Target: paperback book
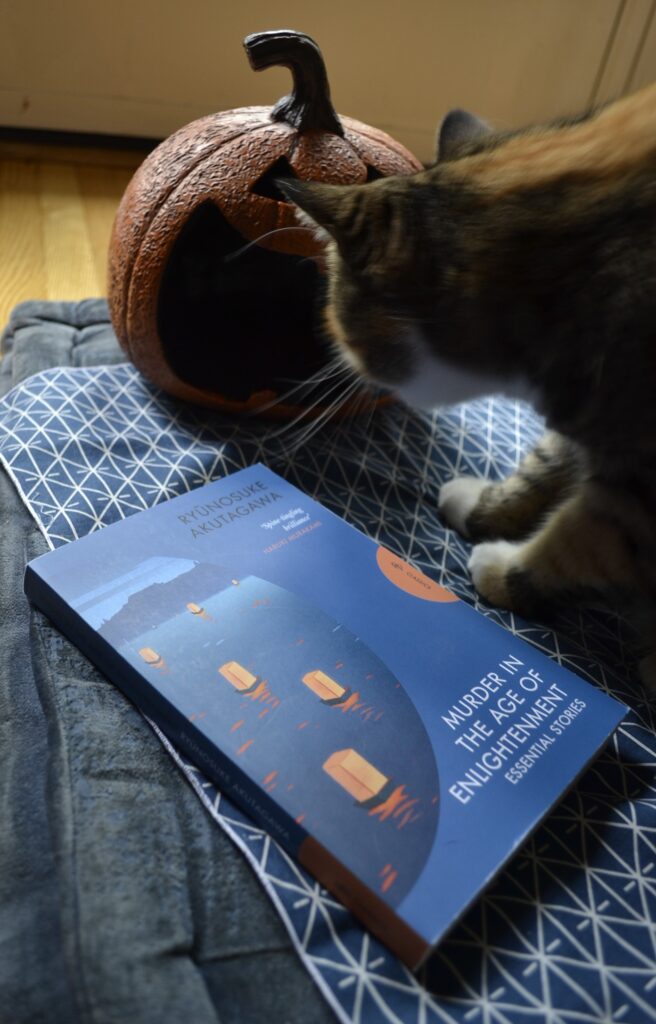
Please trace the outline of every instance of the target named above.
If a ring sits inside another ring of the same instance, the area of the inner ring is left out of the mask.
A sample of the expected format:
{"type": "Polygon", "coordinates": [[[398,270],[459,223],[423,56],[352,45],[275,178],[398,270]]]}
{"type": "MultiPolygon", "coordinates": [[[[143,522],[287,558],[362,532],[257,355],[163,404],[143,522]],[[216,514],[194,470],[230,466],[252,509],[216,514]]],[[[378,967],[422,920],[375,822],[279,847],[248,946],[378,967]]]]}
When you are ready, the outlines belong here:
{"type": "Polygon", "coordinates": [[[403,558],[370,539],[260,464],[134,515],[36,559],[26,567],[26,595],[169,737],[176,747],[274,837],[349,908],[411,968],[417,967],[606,743],[628,709],[477,612],[403,558]]]}

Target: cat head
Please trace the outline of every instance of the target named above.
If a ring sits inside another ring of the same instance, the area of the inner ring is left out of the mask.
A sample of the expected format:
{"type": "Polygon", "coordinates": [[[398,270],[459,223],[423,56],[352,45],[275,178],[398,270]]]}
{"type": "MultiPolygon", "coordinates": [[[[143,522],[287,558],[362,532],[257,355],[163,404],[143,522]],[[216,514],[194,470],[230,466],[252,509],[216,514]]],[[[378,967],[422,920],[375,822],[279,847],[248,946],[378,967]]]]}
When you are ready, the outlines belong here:
{"type": "MultiPolygon", "coordinates": [[[[328,329],[347,360],[359,374],[379,384],[398,391],[422,370],[426,330],[434,335],[447,312],[454,224],[448,191],[441,188],[430,170],[407,176],[383,178],[363,185],[343,186],[293,180],[278,181],[280,189],[299,209],[299,219],[314,230],[327,246],[325,256],[328,278],[325,318],[328,329]]],[[[463,111],[453,111],[442,121],[437,140],[437,166],[458,159],[482,145],[490,132],[485,124],[463,111]]]]}

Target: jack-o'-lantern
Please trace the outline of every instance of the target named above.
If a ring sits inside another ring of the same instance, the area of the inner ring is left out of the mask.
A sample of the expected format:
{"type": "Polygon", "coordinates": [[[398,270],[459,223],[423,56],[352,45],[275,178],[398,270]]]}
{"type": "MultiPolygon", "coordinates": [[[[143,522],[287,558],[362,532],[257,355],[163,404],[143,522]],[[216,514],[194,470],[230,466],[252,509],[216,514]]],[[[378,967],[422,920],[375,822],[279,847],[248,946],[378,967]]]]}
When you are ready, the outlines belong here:
{"type": "Polygon", "coordinates": [[[318,259],[321,250],[313,234],[299,225],[294,208],[279,191],[276,179],[295,178],[340,183],[363,183],[378,177],[415,172],[421,165],[405,148],[381,131],[335,113],[331,103],[324,63],[317,45],[307,36],[287,30],[250,35],[243,43],[253,70],[282,65],[292,70],[293,90],[273,107],[247,107],[203,117],[176,132],[153,151],[137,171],[124,194],[115,221],[110,248],[109,304],[118,340],[139,369],[162,389],[183,399],[232,411],[266,409],[286,416],[296,410],[282,397],[293,382],[319,376],[329,352],[320,321],[322,276],[318,259]]]}

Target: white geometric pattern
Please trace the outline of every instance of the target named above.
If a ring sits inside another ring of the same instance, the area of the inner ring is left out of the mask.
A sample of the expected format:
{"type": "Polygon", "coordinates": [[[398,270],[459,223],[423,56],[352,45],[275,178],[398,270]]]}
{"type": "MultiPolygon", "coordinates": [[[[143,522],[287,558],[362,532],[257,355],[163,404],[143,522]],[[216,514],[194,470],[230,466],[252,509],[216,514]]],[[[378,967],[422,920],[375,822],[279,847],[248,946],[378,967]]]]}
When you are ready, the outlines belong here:
{"type": "MultiPolygon", "coordinates": [[[[210,812],[246,853],[279,911],[308,969],[343,1021],[489,1024],[641,1022],[656,1021],[656,750],[653,706],[636,684],[633,658],[627,653],[626,628],[613,612],[571,611],[561,616],[557,631],[481,606],[481,611],[634,708],[603,753],[444,942],[415,979],[262,831],[255,826],[158,734],[210,812]]],[[[295,430],[183,409],[153,390],[131,366],[49,370],[25,381],[0,403],[0,457],[52,547],[260,460],[380,542],[404,555],[473,605],[478,603],[467,574],[468,545],[440,523],[436,510],[440,484],[459,473],[496,478],[506,475],[541,432],[540,422],[525,405],[489,398],[424,418],[393,406],[363,420],[330,424],[295,446],[295,430]]]]}

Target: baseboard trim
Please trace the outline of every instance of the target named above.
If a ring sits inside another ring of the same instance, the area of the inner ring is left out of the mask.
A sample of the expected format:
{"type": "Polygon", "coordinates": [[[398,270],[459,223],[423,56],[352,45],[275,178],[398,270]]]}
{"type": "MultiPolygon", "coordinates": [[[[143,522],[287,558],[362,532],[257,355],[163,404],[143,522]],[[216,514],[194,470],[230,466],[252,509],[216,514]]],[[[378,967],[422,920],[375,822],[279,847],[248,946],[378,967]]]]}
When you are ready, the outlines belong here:
{"type": "Polygon", "coordinates": [[[29,145],[42,145],[79,148],[119,150],[131,150],[141,152],[149,152],[161,142],[161,138],[141,137],[129,135],[121,135],[23,127],[0,126],[0,142],[19,143],[29,145]]]}

